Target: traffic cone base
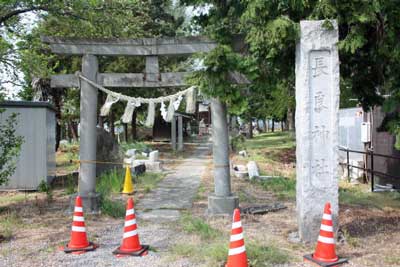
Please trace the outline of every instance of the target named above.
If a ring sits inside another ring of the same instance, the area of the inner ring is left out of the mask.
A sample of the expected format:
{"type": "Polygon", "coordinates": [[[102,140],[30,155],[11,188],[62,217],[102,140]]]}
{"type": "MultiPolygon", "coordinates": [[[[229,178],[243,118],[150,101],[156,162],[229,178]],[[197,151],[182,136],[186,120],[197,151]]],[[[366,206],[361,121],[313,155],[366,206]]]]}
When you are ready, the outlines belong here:
{"type": "Polygon", "coordinates": [[[130,167],[127,166],[125,176],[123,189],[122,193],[125,194],[133,194],[134,192],[134,190],[132,180],[130,167]]]}
{"type": "Polygon", "coordinates": [[[62,246],[59,248],[60,250],[65,252],[66,253],[77,254],[77,255],[85,253],[89,251],[94,251],[97,247],[98,249],[98,245],[95,244],[91,242],[88,243],[90,244],[86,247],[82,248],[69,248],[67,243],[66,247],[62,246]]]}
{"type": "Polygon", "coordinates": [[[121,248],[120,247],[113,251],[113,253],[114,255],[115,253],[116,257],[121,257],[134,256],[138,257],[147,255],[148,253],[149,246],[147,245],[141,245],[141,249],[135,251],[131,251],[121,250],[121,248]]]}
{"type": "Polygon", "coordinates": [[[311,263],[317,266],[326,267],[332,267],[340,265],[348,262],[348,260],[344,258],[338,258],[338,260],[334,262],[325,262],[317,260],[313,258],[313,254],[309,254],[304,256],[304,261],[307,262],[311,263]]]}

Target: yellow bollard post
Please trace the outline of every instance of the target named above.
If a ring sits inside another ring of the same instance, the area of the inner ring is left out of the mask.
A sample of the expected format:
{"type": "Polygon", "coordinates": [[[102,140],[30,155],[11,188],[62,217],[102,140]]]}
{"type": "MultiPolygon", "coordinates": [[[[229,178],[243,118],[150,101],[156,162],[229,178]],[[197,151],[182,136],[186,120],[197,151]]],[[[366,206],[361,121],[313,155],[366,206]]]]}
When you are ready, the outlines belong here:
{"type": "Polygon", "coordinates": [[[128,165],[126,168],[126,172],[125,176],[124,185],[122,193],[127,194],[132,194],[134,191],[132,180],[130,168],[128,165]]]}

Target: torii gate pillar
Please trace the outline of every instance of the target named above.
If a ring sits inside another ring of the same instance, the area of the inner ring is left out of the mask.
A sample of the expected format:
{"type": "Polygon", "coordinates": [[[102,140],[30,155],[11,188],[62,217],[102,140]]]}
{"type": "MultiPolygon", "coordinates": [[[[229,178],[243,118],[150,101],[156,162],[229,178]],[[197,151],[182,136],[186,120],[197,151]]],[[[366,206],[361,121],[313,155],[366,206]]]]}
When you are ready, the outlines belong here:
{"type": "MultiPolygon", "coordinates": [[[[86,161],[96,161],[96,149],[97,135],[96,131],[97,121],[97,99],[98,89],[83,80],[81,81],[80,100],[80,160],[82,161],[80,165],[79,188],[78,194],[82,197],[85,212],[96,213],[99,211],[99,194],[95,193],[96,177],[96,164],[85,162],[86,161]]],[[[95,82],[97,81],[98,65],[97,57],[93,55],[84,55],[82,58],[82,72],[85,77],[95,82]]]]}
{"type": "Polygon", "coordinates": [[[211,102],[212,129],[213,151],[214,177],[215,193],[208,196],[208,210],[209,214],[232,214],[234,209],[238,207],[239,201],[237,196],[232,195],[231,190],[230,174],[229,151],[229,141],[227,117],[227,110],[226,105],[217,99],[212,99],[211,102]]]}

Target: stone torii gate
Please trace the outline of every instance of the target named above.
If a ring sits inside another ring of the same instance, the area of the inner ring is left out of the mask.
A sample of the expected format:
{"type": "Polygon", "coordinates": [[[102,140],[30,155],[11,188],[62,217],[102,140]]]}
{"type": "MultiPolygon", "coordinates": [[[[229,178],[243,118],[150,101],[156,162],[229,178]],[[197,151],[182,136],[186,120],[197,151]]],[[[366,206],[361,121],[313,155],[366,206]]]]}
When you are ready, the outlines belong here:
{"type": "MultiPolygon", "coordinates": [[[[215,48],[218,44],[204,37],[160,38],[126,39],[85,39],[50,37],[42,37],[42,41],[50,46],[52,52],[57,54],[78,55],[82,56],[82,74],[88,79],[104,87],[134,87],[147,88],[170,87],[186,87],[185,78],[190,72],[160,73],[158,60],[158,56],[188,55],[200,52],[208,52],[215,48]],[[97,56],[146,56],[146,65],[144,73],[98,73],[99,66],[97,56]]],[[[217,99],[212,99],[213,141],[213,154],[215,186],[215,194],[209,196],[209,213],[214,214],[223,213],[230,214],[238,204],[238,198],[232,195],[230,181],[228,135],[226,106],[217,99]]],[[[96,138],[97,112],[97,88],[73,74],[51,76],[51,87],[55,88],[81,87],[80,96],[80,123],[81,127],[80,144],[80,161],[91,161],[96,160],[96,138]]],[[[83,199],[83,203],[86,210],[94,213],[98,212],[99,195],[95,192],[96,172],[95,164],[81,162],[79,181],[79,194],[83,199]]],[[[248,80],[242,75],[238,73],[231,73],[229,78],[232,83],[243,84],[249,84],[248,80]]]]}

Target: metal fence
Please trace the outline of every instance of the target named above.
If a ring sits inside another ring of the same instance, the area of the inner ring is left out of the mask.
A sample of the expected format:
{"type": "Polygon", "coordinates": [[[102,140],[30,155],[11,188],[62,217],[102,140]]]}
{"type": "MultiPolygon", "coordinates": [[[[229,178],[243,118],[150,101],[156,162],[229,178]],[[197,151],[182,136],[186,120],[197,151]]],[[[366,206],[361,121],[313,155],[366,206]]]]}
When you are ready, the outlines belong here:
{"type": "Polygon", "coordinates": [[[364,172],[369,174],[369,176],[371,184],[371,191],[374,192],[375,186],[375,175],[383,177],[387,177],[393,179],[400,179],[400,176],[396,176],[386,173],[381,172],[374,169],[374,157],[381,157],[391,159],[399,160],[399,165],[400,163],[400,157],[393,156],[380,154],[378,153],[374,153],[373,149],[369,149],[366,151],[360,151],[348,149],[349,148],[340,147],[339,150],[342,151],[346,152],[346,163],[340,163],[340,165],[343,165],[347,167],[347,171],[348,177],[350,174],[350,168],[354,168],[363,170],[364,172]],[[365,155],[365,162],[364,167],[355,166],[350,164],[350,153],[356,153],[365,155]]]}

